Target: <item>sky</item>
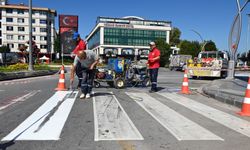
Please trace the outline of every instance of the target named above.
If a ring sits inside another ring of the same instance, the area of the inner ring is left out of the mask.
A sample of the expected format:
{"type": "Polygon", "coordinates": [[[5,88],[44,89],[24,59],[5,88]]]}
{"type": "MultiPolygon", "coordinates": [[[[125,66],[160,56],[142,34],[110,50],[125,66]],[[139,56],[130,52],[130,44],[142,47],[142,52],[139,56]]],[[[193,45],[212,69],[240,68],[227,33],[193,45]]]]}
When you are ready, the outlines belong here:
{"type": "MultiPolygon", "coordinates": [[[[87,0],[89,1],[81,0],[33,0],[33,6],[40,7],[46,7],[56,10],[58,15],[62,14],[73,15],[79,15],[79,32],[83,38],[84,37],[89,34],[94,27],[98,16],[113,17],[138,16],[148,20],[154,20],[171,21],[173,27],[178,27],[181,31],[181,39],[184,40],[197,41],[201,42],[201,38],[194,31],[198,32],[204,40],[211,40],[215,42],[218,49],[221,50],[228,50],[228,38],[234,17],[237,13],[237,9],[236,0],[125,0],[121,1],[117,0],[87,0]]],[[[250,2],[242,12],[242,29],[241,38],[238,50],[238,52],[244,52],[250,49],[250,38],[250,34],[248,34],[249,19],[248,15],[250,12],[250,2]]],[[[23,3],[28,4],[29,0],[9,0],[9,3],[14,4],[23,3]]],[[[56,27],[58,30],[58,16],[56,19],[56,27]]],[[[240,0],[242,6],[246,0],[240,0]]]]}

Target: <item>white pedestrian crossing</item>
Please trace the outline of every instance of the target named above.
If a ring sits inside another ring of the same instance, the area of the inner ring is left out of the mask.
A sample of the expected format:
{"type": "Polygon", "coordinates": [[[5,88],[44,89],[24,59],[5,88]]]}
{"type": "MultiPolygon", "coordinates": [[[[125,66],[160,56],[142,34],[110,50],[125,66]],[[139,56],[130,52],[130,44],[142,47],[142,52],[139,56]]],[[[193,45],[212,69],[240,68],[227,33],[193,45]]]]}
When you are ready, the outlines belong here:
{"type": "Polygon", "coordinates": [[[129,92],[128,91],[127,95],[133,99],[147,112],[164,127],[170,132],[179,140],[223,140],[223,139],[207,130],[196,123],[190,120],[168,107],[149,95],[145,93],[139,93],[141,94],[129,92]],[[138,100],[138,98],[140,99],[142,100],[138,100]]]}
{"type": "Polygon", "coordinates": [[[73,92],[67,91],[58,91],[40,107],[23,122],[15,129],[12,132],[2,139],[2,141],[21,140],[59,140],[62,129],[67,119],[75,100],[78,93],[78,91],[73,92]]]}
{"type": "Polygon", "coordinates": [[[247,121],[239,118],[237,117],[221,111],[211,107],[198,102],[186,97],[179,95],[175,93],[158,93],[161,95],[172,101],[181,105],[193,111],[210,119],[216,121],[216,122],[225,126],[248,137],[250,137],[250,122],[247,121]]]}
{"type": "Polygon", "coordinates": [[[143,140],[142,136],[129,117],[117,99],[113,94],[112,92],[108,93],[101,93],[103,94],[98,93],[94,94],[96,95],[93,99],[94,114],[95,126],[95,141],[106,140],[143,140]]]}
{"type": "MultiPolygon", "coordinates": [[[[71,91],[58,91],[17,127],[5,137],[1,141],[22,140],[59,140],[64,125],[67,120],[68,116],[71,111],[77,95],[77,91],[73,92],[73,96],[69,97],[72,93],[71,91]]],[[[179,141],[195,140],[222,141],[226,141],[228,137],[221,137],[210,131],[197,122],[192,121],[192,115],[186,117],[182,115],[162,102],[162,98],[161,100],[144,91],[132,91],[124,93],[132,99],[145,111],[151,116],[152,121],[163,126],[165,129],[179,141]]],[[[138,129],[142,128],[142,126],[135,126],[136,119],[132,121],[126,111],[127,108],[122,106],[114,93],[110,92],[95,92],[93,99],[94,124],[93,122],[94,130],[94,141],[135,140],[143,140],[144,133],[140,133],[138,129]]],[[[166,100],[175,102],[181,106],[193,111],[202,116],[206,117],[204,120],[208,119],[216,122],[243,135],[250,137],[250,122],[224,112],[191,99],[180,95],[176,93],[162,92],[164,93],[156,93],[166,98],[166,100]]]]}

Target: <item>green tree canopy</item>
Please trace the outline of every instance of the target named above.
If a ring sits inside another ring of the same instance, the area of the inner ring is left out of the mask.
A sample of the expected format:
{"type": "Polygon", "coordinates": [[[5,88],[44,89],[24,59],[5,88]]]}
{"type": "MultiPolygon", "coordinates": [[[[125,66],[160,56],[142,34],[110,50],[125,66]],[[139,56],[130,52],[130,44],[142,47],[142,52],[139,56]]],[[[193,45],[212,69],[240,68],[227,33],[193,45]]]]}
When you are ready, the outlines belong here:
{"type": "Polygon", "coordinates": [[[165,65],[169,63],[169,57],[171,53],[170,45],[165,42],[166,41],[162,39],[158,39],[154,42],[156,42],[156,45],[158,49],[159,49],[161,53],[160,64],[161,67],[165,67],[165,65]]]}
{"type": "Polygon", "coordinates": [[[176,27],[175,27],[171,30],[170,35],[170,45],[172,46],[179,45],[181,40],[180,41],[181,31],[176,27]]]}
{"type": "Polygon", "coordinates": [[[217,51],[217,48],[215,42],[214,43],[211,39],[210,41],[206,41],[206,44],[204,48],[205,51],[217,51]]]}
{"type": "Polygon", "coordinates": [[[201,50],[201,46],[199,42],[197,41],[190,41],[192,42],[185,40],[181,42],[179,46],[180,46],[180,52],[178,53],[186,55],[192,55],[192,57],[197,57],[199,53],[201,50]]]}
{"type": "Polygon", "coordinates": [[[0,53],[9,53],[10,52],[10,48],[8,46],[4,45],[1,47],[0,48],[0,53]]]}
{"type": "Polygon", "coordinates": [[[61,49],[60,36],[59,35],[55,38],[54,45],[54,51],[58,53],[61,53],[61,49]]]}

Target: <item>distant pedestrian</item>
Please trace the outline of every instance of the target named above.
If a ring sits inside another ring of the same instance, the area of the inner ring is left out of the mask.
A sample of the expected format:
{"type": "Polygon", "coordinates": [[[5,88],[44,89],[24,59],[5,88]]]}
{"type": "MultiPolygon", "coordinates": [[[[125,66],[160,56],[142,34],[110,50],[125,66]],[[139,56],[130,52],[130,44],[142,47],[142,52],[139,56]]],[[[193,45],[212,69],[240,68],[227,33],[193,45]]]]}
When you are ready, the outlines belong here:
{"type": "Polygon", "coordinates": [[[150,52],[148,56],[148,61],[147,65],[148,63],[150,77],[151,83],[151,88],[149,92],[157,92],[157,84],[158,70],[160,66],[160,50],[157,49],[155,42],[150,42],[149,44],[150,48],[150,52]]]}
{"type": "Polygon", "coordinates": [[[81,100],[83,98],[89,98],[92,91],[92,88],[94,79],[95,71],[94,69],[99,60],[98,56],[96,55],[94,51],[90,50],[87,50],[83,51],[78,51],[77,56],[75,57],[73,66],[71,72],[71,85],[73,84],[75,71],[77,67],[78,63],[80,63],[82,78],[81,85],[81,89],[82,93],[80,96],[81,100]]]}

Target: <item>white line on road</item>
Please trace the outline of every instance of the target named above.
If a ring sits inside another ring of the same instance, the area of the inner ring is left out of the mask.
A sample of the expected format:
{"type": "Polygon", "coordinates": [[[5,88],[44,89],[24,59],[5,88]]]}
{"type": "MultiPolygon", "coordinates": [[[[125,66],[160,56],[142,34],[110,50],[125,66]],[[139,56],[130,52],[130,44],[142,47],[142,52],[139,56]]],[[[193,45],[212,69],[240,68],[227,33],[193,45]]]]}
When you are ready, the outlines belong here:
{"type": "Polygon", "coordinates": [[[2,110],[18,102],[21,102],[25,101],[36,94],[37,93],[41,91],[39,90],[35,91],[32,91],[20,97],[9,101],[9,102],[2,106],[0,106],[0,110],[2,110]]]}
{"type": "Polygon", "coordinates": [[[93,97],[93,101],[95,126],[95,141],[106,140],[143,140],[143,137],[130,119],[125,111],[122,107],[119,102],[113,94],[112,92],[103,94],[99,92],[100,93],[95,93],[96,97],[93,97]]]}
{"type": "Polygon", "coordinates": [[[165,97],[170,100],[174,101],[174,102],[184,106],[185,107],[208,118],[217,122],[229,128],[246,136],[250,137],[250,122],[247,121],[234,116],[221,111],[208,106],[195,101],[185,97],[178,95],[174,93],[158,93],[161,95],[165,97]]]}
{"type": "Polygon", "coordinates": [[[49,99],[41,106],[30,116],[15,129],[8,135],[1,140],[4,141],[9,141],[14,139],[17,140],[59,140],[62,129],[67,119],[73,105],[75,101],[78,91],[73,92],[74,96],[75,97],[66,98],[65,100],[65,96],[70,94],[72,92],[68,91],[58,91],[49,99]]]}
{"type": "Polygon", "coordinates": [[[164,127],[170,132],[179,140],[223,140],[223,139],[214,134],[197,124],[186,118],[178,113],[152,97],[145,93],[139,93],[141,94],[128,92],[126,94],[136,101],[143,109],[147,112],[164,127]]]}

